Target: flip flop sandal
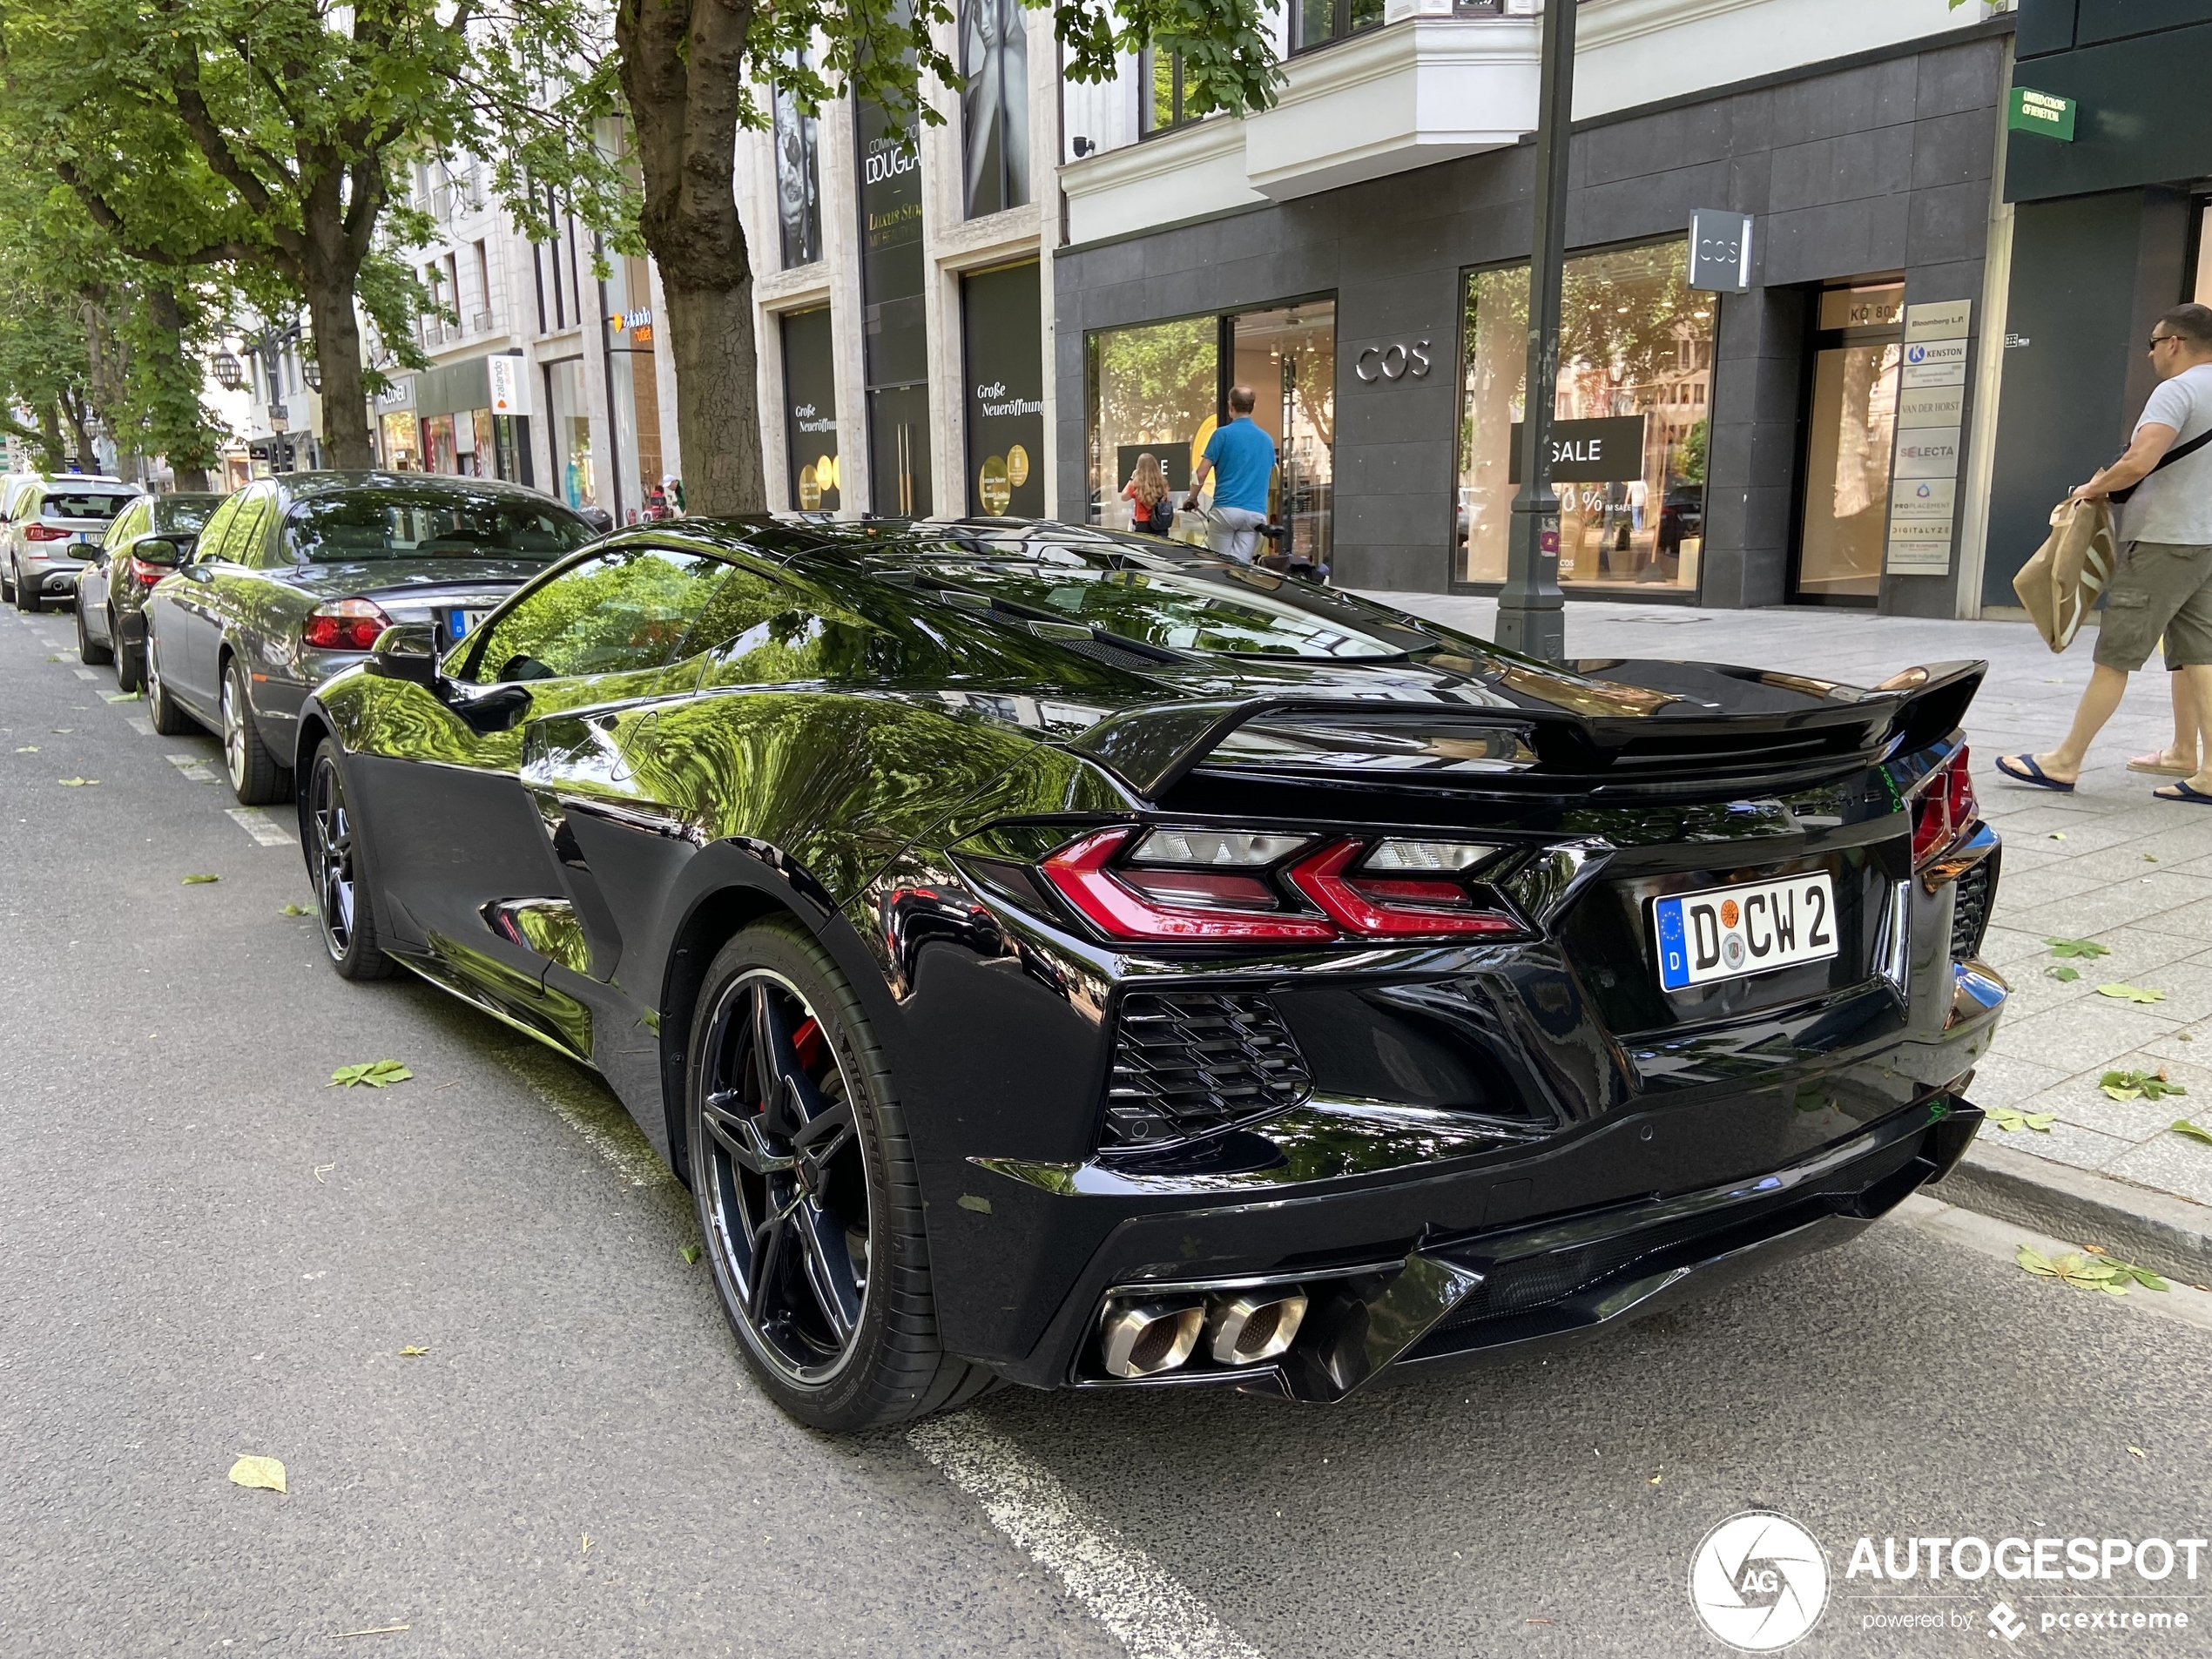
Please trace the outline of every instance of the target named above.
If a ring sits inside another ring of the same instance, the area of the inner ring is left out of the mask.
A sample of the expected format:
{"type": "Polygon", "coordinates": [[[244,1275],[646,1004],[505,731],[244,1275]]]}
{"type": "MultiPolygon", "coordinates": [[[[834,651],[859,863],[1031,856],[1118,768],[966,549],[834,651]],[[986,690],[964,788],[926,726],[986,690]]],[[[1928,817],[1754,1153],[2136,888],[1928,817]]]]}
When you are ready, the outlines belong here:
{"type": "Polygon", "coordinates": [[[2060,792],[2074,792],[2075,783],[2055,779],[2047,775],[2029,753],[2014,756],[1999,756],[1995,762],[1996,769],[2008,779],[2060,792]]]}
{"type": "Polygon", "coordinates": [[[2126,764],[2126,769],[2139,773],[2186,778],[2194,775],[2195,767],[2164,764],[2161,751],[2130,759],[2126,764]]]}
{"type": "Polygon", "coordinates": [[[2195,789],[2185,779],[2168,788],[2156,789],[2151,792],[2154,798],[2163,800],[2212,806],[2212,794],[2195,789]]]}

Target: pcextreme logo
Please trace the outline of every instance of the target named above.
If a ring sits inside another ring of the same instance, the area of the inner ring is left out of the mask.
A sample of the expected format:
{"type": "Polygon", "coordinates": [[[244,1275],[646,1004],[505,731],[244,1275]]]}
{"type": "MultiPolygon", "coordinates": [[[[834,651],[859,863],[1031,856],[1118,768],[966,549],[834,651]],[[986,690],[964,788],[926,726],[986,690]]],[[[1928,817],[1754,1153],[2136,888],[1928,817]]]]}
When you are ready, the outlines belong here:
{"type": "Polygon", "coordinates": [[[1704,1628],[1718,1640],[1743,1652],[1778,1652],[1808,1634],[1817,1622],[1828,1600],[1829,1568],[1824,1552],[1810,1534],[1791,1519],[1774,1512],[1751,1511],[1731,1516],[1710,1530],[1692,1556],[1689,1584],[1690,1602],[1704,1628]]]}

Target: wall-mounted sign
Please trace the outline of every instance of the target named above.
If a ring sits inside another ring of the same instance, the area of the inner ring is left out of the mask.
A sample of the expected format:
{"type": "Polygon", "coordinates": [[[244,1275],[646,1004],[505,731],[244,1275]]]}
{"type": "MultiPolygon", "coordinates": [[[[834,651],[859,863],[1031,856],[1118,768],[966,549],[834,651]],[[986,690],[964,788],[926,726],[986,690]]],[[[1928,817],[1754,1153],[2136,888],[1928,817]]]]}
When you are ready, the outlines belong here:
{"type": "Polygon", "coordinates": [[[1393,342],[1383,347],[1368,346],[1361,350],[1355,358],[1354,374],[1364,382],[1426,377],[1432,367],[1432,349],[1430,339],[1423,339],[1411,342],[1393,342]]]}
{"type": "Polygon", "coordinates": [[[1963,421],[1972,301],[1964,300],[1907,306],[1904,313],[1905,328],[1885,565],[1886,573],[1943,576],[1949,573],[1955,520],[1956,482],[1966,444],[1963,421]]]}
{"type": "Polygon", "coordinates": [[[1724,293],[1746,291],[1750,286],[1753,234],[1752,215],[1713,209],[1693,210],[1689,228],[1688,287],[1724,293]]]}
{"type": "Polygon", "coordinates": [[[2012,91],[2006,125],[2009,130],[2029,132],[2069,143],[2074,138],[2077,105],[2072,98],[2016,86],[2012,91]]]}
{"type": "MultiPolygon", "coordinates": [[[[1629,482],[1644,478],[1644,415],[1557,421],[1551,427],[1551,478],[1554,482],[1629,482]]],[[[1514,422],[1511,428],[1508,483],[1521,482],[1521,423],[1514,422]]]]}
{"type": "Polygon", "coordinates": [[[499,353],[487,358],[486,362],[491,411],[495,415],[527,416],[533,413],[531,382],[523,355],[499,353]]]}

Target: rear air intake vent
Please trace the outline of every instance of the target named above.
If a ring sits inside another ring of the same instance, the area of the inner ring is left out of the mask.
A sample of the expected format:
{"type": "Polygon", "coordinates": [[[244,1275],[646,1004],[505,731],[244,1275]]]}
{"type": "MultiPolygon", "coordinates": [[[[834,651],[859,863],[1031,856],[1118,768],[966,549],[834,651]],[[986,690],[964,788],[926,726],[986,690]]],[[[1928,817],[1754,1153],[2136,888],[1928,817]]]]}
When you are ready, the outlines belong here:
{"type": "Polygon", "coordinates": [[[1303,1056],[1269,998],[1263,995],[1143,994],[1125,996],[1120,1009],[1103,1144],[1107,1150],[1149,1148],[1201,1135],[1293,1106],[1310,1093],[1312,1081],[1303,1056]]]}
{"type": "Polygon", "coordinates": [[[1951,941],[1951,957],[1955,961],[1969,961],[1978,957],[1988,923],[1996,882],[1998,857],[1994,853],[1977,861],[1959,877],[1955,884],[1953,921],[1951,941]]]}

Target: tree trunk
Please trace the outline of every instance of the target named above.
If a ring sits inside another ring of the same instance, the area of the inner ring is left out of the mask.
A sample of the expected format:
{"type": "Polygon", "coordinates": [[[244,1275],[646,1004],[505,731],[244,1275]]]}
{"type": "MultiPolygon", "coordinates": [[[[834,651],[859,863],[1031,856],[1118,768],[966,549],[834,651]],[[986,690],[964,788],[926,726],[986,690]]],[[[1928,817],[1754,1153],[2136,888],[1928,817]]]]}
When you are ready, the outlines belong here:
{"type": "Polygon", "coordinates": [[[90,428],[89,414],[80,400],[65,396],[63,401],[63,413],[71,428],[77,444],[75,457],[77,466],[82,470],[90,472],[98,470],[98,459],[90,428]]]}
{"type": "Polygon", "coordinates": [[[661,280],[669,314],[671,350],[677,377],[678,420],[687,514],[717,516],[765,512],[767,505],[758,399],[757,352],[752,311],[752,284],[749,277],[730,288],[696,289],[681,287],[664,266],[661,280]]]}
{"type": "Polygon", "coordinates": [[[174,403],[179,412],[189,408],[192,428],[152,434],[169,461],[177,490],[203,492],[209,489],[209,459],[213,448],[199,400],[198,362],[186,361],[183,347],[184,315],[174,288],[155,283],[145,290],[146,316],[151,326],[146,334],[148,379],[157,381],[168,395],[160,401],[165,412],[174,403]]]}
{"type": "Polygon", "coordinates": [[[58,409],[56,404],[50,402],[40,409],[40,424],[41,469],[50,473],[60,473],[65,464],[63,452],[58,409]]]}
{"type": "Polygon", "coordinates": [[[321,374],[322,441],[325,465],[341,469],[368,469],[374,465],[374,454],[362,384],[361,340],[354,301],[358,271],[346,267],[342,254],[317,248],[307,263],[306,288],[318,365],[321,374]]]}

